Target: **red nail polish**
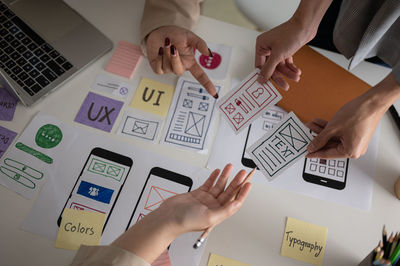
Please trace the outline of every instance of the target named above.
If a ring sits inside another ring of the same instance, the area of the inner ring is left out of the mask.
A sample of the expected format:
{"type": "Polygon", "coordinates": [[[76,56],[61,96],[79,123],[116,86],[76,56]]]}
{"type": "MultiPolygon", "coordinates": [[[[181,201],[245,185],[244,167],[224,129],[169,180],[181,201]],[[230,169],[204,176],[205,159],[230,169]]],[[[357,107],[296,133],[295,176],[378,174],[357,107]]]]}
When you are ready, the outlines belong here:
{"type": "Polygon", "coordinates": [[[208,48],[209,53],[209,57],[213,57],[213,55],[212,51],[208,48]]]}
{"type": "Polygon", "coordinates": [[[165,38],[165,46],[169,46],[170,44],[170,40],[167,36],[167,38],[165,38]]]}
{"type": "Polygon", "coordinates": [[[163,54],[163,49],[164,48],[160,47],[158,53],[159,56],[162,56],[163,54]]]}
{"type": "Polygon", "coordinates": [[[175,56],[176,52],[176,49],[174,45],[171,45],[170,50],[172,55],[175,56]]]}
{"type": "Polygon", "coordinates": [[[213,97],[216,99],[220,98],[219,97],[218,93],[216,93],[213,97]]]}

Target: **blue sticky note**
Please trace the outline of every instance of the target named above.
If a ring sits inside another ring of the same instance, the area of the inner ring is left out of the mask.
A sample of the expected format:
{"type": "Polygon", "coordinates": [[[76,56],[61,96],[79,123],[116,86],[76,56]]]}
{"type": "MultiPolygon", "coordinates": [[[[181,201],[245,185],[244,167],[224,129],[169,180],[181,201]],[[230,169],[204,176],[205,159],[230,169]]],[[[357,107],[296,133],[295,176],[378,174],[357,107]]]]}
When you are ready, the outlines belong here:
{"type": "Polygon", "coordinates": [[[90,198],[94,200],[108,204],[110,203],[114,190],[110,189],[91,183],[82,180],[78,188],[77,194],[90,198]]]}

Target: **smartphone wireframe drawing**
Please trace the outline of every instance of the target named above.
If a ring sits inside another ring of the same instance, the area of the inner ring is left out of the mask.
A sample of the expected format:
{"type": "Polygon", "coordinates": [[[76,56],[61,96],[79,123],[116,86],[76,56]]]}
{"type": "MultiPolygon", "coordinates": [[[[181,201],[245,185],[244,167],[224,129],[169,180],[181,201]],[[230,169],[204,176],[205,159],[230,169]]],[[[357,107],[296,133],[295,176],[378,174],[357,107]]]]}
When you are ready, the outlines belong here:
{"type": "Polygon", "coordinates": [[[63,212],[65,208],[94,211],[107,214],[103,230],[103,232],[106,225],[125,182],[133,163],[132,159],[123,155],[97,147],[93,149],[88,157],[72,190],[57,221],[58,226],[60,226],[63,212]]]}
{"type": "Polygon", "coordinates": [[[175,195],[185,193],[190,191],[193,184],[192,178],[158,167],[153,167],[150,171],[148,176],[132,214],[126,228],[126,230],[133,225],[142,218],[157,208],[167,199],[175,195]]]}
{"type": "Polygon", "coordinates": [[[306,158],[305,161],[302,175],[304,180],[308,182],[335,189],[342,190],[345,188],[346,184],[348,168],[349,163],[349,159],[319,159],[315,158],[311,159],[306,158]]]}
{"type": "Polygon", "coordinates": [[[246,153],[246,149],[253,144],[265,134],[274,127],[273,126],[281,121],[287,113],[281,108],[277,106],[273,106],[268,108],[263,112],[262,116],[257,119],[249,126],[244,147],[241,160],[242,164],[247,167],[251,168],[255,168],[256,166],[252,159],[249,158],[246,153]]]}

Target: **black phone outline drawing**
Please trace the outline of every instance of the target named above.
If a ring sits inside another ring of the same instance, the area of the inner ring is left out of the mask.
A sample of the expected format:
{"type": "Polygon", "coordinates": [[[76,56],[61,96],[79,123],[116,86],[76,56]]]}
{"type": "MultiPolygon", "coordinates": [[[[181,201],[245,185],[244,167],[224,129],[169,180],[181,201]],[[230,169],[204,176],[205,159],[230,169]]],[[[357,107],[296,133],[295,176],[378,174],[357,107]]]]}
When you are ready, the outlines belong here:
{"type": "Polygon", "coordinates": [[[304,163],[304,165],[302,175],[303,179],[307,182],[319,185],[326,187],[335,189],[339,190],[343,190],[346,186],[347,180],[347,176],[349,161],[347,157],[346,164],[345,172],[344,176],[344,180],[343,182],[324,177],[311,174],[306,172],[306,167],[308,158],[305,158],[304,163]]]}
{"type": "Polygon", "coordinates": [[[144,192],[146,188],[151,175],[154,175],[168,180],[177,183],[181,184],[188,187],[188,191],[186,192],[190,192],[193,184],[193,180],[189,177],[160,167],[152,167],[147,177],[144,185],[137,201],[134,209],[128,222],[127,226],[125,230],[126,231],[129,229],[131,222],[138,207],[139,203],[140,203],[144,192]],[[178,177],[177,180],[186,181],[184,182],[177,182],[175,178],[176,177],[178,177]],[[164,174],[168,177],[166,177],[161,174],[164,174]]]}
{"type": "Polygon", "coordinates": [[[257,170],[259,170],[259,169],[256,165],[252,159],[248,158],[245,157],[246,153],[247,144],[250,134],[251,127],[252,125],[250,123],[248,130],[244,147],[242,155],[241,160],[242,165],[249,168],[253,168],[257,167],[257,170]]]}
{"type": "Polygon", "coordinates": [[[116,203],[128,176],[133,165],[133,160],[129,157],[111,151],[98,147],[94,147],[91,151],[72,189],[57,220],[58,227],[61,225],[62,215],[70,198],[72,197],[72,194],[79,180],[80,180],[89,160],[92,155],[98,156],[106,159],[129,167],[124,180],[120,187],[115,199],[105,221],[102,232],[103,233],[106,227],[107,223],[116,203]],[[108,157],[108,155],[112,155],[108,157]]]}

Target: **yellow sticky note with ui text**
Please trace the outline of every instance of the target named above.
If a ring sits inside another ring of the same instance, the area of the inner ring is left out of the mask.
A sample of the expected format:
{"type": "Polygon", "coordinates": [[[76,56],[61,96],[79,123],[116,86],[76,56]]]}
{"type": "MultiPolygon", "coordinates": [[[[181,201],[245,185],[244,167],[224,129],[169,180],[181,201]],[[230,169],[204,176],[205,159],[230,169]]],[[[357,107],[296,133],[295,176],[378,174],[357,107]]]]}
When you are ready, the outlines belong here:
{"type": "Polygon", "coordinates": [[[174,94],[175,88],[172,86],[149,79],[143,77],[137,89],[134,97],[130,105],[130,106],[149,112],[153,113],[160,116],[166,116],[168,111],[174,94]]]}
{"type": "Polygon", "coordinates": [[[227,258],[213,253],[211,253],[208,263],[208,266],[251,266],[250,264],[242,263],[242,262],[227,258]]]}
{"type": "Polygon", "coordinates": [[[292,218],[288,216],[281,249],[281,255],[286,256],[291,258],[309,263],[315,265],[322,265],[325,249],[327,233],[328,229],[325,227],[316,225],[292,218]]]}
{"type": "Polygon", "coordinates": [[[77,250],[81,244],[88,245],[99,245],[102,232],[106,217],[105,213],[96,212],[90,211],[65,208],[63,213],[61,222],[56,241],[55,247],[60,248],[72,250],[77,250]]]}

